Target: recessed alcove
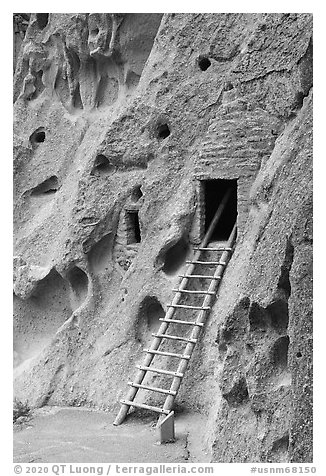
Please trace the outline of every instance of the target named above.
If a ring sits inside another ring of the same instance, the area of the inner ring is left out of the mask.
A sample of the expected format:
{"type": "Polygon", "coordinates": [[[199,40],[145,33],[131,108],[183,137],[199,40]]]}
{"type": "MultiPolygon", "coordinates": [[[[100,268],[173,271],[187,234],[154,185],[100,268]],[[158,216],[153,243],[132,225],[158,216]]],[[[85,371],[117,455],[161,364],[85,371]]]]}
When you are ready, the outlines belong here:
{"type": "Polygon", "coordinates": [[[183,237],[165,251],[164,255],[161,257],[161,261],[164,263],[162,269],[165,274],[170,275],[174,275],[184,264],[186,259],[189,252],[189,244],[187,240],[183,237]]]}
{"type": "Polygon", "coordinates": [[[47,26],[49,18],[49,13],[37,13],[36,15],[37,23],[38,27],[42,30],[47,26]]]}
{"type": "Polygon", "coordinates": [[[48,346],[58,330],[71,315],[72,311],[69,298],[69,292],[67,283],[55,269],[52,269],[49,274],[36,284],[32,294],[28,299],[22,299],[14,294],[14,334],[15,367],[21,364],[26,360],[35,357],[41,353],[44,348],[48,346]]]}
{"type": "Polygon", "coordinates": [[[249,398],[249,394],[246,380],[244,376],[242,376],[237,380],[235,380],[232,386],[226,391],[222,391],[222,394],[225,399],[230,407],[236,407],[246,403],[249,398]]]}
{"type": "MultiPolygon", "coordinates": [[[[42,69],[39,69],[41,70],[35,72],[34,75],[35,81],[34,79],[34,84],[35,90],[31,95],[29,98],[29,100],[33,100],[37,98],[43,91],[45,87],[43,81],[43,73],[44,73],[42,69]]],[[[45,132],[44,134],[44,140],[45,138],[45,132]]]]}
{"type": "Polygon", "coordinates": [[[288,336],[283,336],[275,341],[271,349],[270,354],[271,362],[275,369],[283,370],[287,370],[288,360],[288,350],[290,341],[288,336]]]}
{"type": "Polygon", "coordinates": [[[44,142],[46,137],[44,127],[38,127],[31,135],[30,134],[29,141],[33,147],[35,147],[39,144],[44,142]]]}
{"type": "Polygon", "coordinates": [[[125,221],[126,231],[127,245],[130,244],[140,243],[141,241],[141,233],[139,219],[138,211],[136,210],[127,210],[125,213],[125,221]]]}
{"type": "Polygon", "coordinates": [[[77,109],[83,109],[83,103],[81,98],[80,89],[80,85],[78,84],[73,94],[72,103],[73,107],[77,109]]]}
{"type": "Polygon", "coordinates": [[[224,91],[229,91],[233,89],[234,89],[234,88],[233,84],[229,81],[225,83],[224,87],[224,91]]]}
{"type": "Polygon", "coordinates": [[[269,317],[268,314],[265,309],[255,302],[253,302],[250,306],[249,312],[248,316],[250,325],[250,332],[266,332],[268,328],[269,321],[269,317]]]}
{"type": "Polygon", "coordinates": [[[47,179],[34,188],[33,188],[31,192],[31,196],[36,196],[36,197],[40,196],[49,195],[55,194],[59,188],[58,178],[55,176],[51,176],[51,177],[47,179]]]}
{"type": "Polygon", "coordinates": [[[92,173],[96,172],[101,173],[106,173],[111,171],[115,168],[114,167],[107,157],[103,154],[98,154],[95,159],[92,171],[92,173]]]}
{"type": "Polygon", "coordinates": [[[67,277],[70,283],[73,293],[71,303],[73,310],[75,310],[82,305],[85,300],[87,296],[88,290],[88,278],[86,273],[78,267],[76,266],[69,270],[67,277]]]}
{"type": "Polygon", "coordinates": [[[94,244],[88,254],[88,260],[91,267],[94,272],[97,273],[105,271],[111,260],[112,244],[113,238],[111,232],[102,237],[99,241],[94,244]]]}
{"type": "Polygon", "coordinates": [[[266,462],[271,463],[287,463],[289,460],[289,440],[290,442],[289,433],[287,432],[281,437],[274,441],[272,446],[266,456],[266,462]]]}
{"type": "Polygon", "coordinates": [[[167,123],[160,123],[157,127],[156,132],[157,138],[162,140],[167,138],[170,134],[170,129],[167,123]]]}
{"type": "Polygon", "coordinates": [[[133,202],[137,202],[142,198],[143,194],[141,189],[141,185],[138,185],[132,190],[131,199],[133,202]]]}
{"type": "Polygon", "coordinates": [[[283,332],[287,330],[289,320],[288,303],[287,299],[277,299],[266,308],[271,320],[271,325],[275,330],[279,332],[283,332]]]}
{"type": "Polygon", "coordinates": [[[139,308],[136,321],[136,339],[141,342],[145,341],[151,337],[151,333],[157,332],[158,328],[159,328],[161,323],[160,318],[164,318],[165,314],[164,310],[159,301],[155,296],[146,296],[140,305],[139,308]]]}

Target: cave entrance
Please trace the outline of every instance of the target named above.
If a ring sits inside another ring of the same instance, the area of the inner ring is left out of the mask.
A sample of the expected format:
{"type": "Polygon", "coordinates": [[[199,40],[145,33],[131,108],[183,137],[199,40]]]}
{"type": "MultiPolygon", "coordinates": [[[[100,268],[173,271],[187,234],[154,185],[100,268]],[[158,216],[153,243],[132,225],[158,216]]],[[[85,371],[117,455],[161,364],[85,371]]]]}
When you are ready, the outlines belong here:
{"type": "Polygon", "coordinates": [[[227,191],[231,188],[231,194],[218,223],[213,232],[210,241],[227,241],[237,218],[237,180],[215,179],[211,180],[200,181],[203,191],[202,195],[204,202],[204,232],[206,233],[214,217],[217,210],[227,191]]]}
{"type": "Polygon", "coordinates": [[[141,241],[141,236],[139,220],[138,211],[134,210],[136,211],[127,211],[126,214],[126,222],[127,240],[127,244],[131,244],[140,243],[141,241]]]}

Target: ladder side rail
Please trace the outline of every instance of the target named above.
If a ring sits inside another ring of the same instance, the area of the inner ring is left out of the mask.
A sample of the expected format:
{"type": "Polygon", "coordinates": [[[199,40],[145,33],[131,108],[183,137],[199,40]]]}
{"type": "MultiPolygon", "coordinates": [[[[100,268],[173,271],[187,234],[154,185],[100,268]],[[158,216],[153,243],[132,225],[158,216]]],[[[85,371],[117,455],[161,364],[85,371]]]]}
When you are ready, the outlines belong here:
{"type": "MultiPolygon", "coordinates": [[[[163,408],[165,410],[170,411],[173,405],[176,395],[168,395],[166,399],[163,408]]],[[[172,382],[170,389],[173,393],[175,392],[177,393],[181,385],[182,379],[175,377],[172,382]]],[[[177,371],[178,373],[185,374],[187,368],[190,360],[182,360],[179,364],[177,371]]],[[[237,228],[235,223],[229,238],[228,243],[228,247],[232,247],[234,243],[236,235],[236,230],[237,228]]],[[[209,291],[214,291],[215,295],[219,286],[220,280],[212,280],[212,281],[209,287],[209,291]]],[[[204,323],[207,317],[207,311],[200,311],[198,316],[197,323],[204,323]]],[[[193,330],[191,334],[191,339],[198,339],[199,335],[201,331],[201,327],[196,326],[193,330]]],[[[188,343],[184,351],[187,354],[191,356],[196,344],[188,343]]],[[[211,302],[213,305],[213,298],[216,296],[206,295],[204,301],[203,306],[208,306],[211,302]]],[[[217,275],[223,275],[225,267],[223,266],[217,266],[214,276],[217,275]]],[[[225,251],[222,256],[223,260],[226,261],[229,259],[231,252],[225,251]]]]}

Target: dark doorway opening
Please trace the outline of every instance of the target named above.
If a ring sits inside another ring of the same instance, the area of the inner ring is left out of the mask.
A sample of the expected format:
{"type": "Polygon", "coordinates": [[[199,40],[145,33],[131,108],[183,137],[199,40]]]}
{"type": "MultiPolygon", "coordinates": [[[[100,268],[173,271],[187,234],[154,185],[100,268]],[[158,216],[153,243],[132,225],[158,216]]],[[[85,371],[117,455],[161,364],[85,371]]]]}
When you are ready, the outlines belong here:
{"type": "Polygon", "coordinates": [[[127,235],[127,244],[141,243],[141,236],[139,220],[138,211],[128,211],[126,215],[127,235]]]}
{"type": "Polygon", "coordinates": [[[227,241],[237,218],[237,180],[215,179],[217,180],[209,180],[203,181],[204,190],[205,212],[205,233],[206,233],[212,221],[219,206],[227,191],[231,188],[231,194],[218,223],[213,232],[210,241],[227,241]]]}

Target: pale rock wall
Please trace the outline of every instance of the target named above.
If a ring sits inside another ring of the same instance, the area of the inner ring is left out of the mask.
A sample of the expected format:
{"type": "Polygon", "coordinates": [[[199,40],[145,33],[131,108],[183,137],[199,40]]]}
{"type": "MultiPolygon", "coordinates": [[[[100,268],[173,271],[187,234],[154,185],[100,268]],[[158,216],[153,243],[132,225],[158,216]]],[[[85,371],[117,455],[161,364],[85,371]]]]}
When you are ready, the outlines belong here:
{"type": "Polygon", "coordinates": [[[176,408],[200,412],[208,418],[205,445],[214,461],[295,461],[312,461],[312,325],[311,321],[312,183],[312,15],[306,14],[32,14],[18,57],[15,75],[14,170],[15,200],[15,320],[16,396],[35,405],[81,405],[112,410],[118,408],[117,403],[142,356],[141,352],[170,300],[189,249],[189,241],[197,241],[201,223],[198,179],[238,179],[238,236],[236,249],[226,272],[215,304],[176,401],[176,408]],[[141,242],[131,244],[125,212],[139,210],[141,242]],[[166,262],[176,249],[181,258],[178,269],[167,269],[166,262]]]}

